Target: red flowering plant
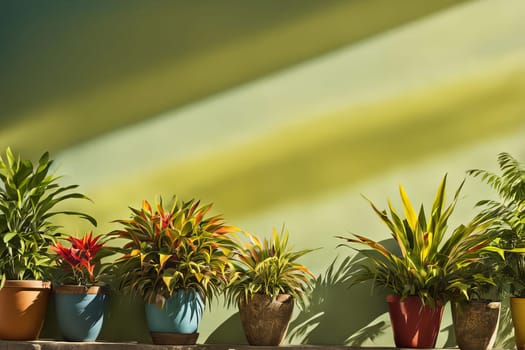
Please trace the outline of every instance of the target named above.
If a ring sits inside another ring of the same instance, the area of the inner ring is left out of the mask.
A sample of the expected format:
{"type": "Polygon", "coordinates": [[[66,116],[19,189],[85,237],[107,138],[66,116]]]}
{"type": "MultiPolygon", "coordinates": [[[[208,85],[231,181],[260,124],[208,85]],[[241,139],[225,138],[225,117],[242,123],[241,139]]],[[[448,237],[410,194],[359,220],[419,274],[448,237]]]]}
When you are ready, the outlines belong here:
{"type": "Polygon", "coordinates": [[[55,274],[56,279],[62,284],[71,284],[87,286],[96,284],[102,282],[101,278],[103,274],[107,269],[108,265],[102,263],[101,259],[113,253],[110,248],[104,247],[108,239],[102,235],[94,237],[92,231],[79,238],[72,236],[64,238],[71,243],[69,247],[64,246],[59,242],[57,242],[49,248],[56,253],[56,260],[58,268],[55,274]]]}

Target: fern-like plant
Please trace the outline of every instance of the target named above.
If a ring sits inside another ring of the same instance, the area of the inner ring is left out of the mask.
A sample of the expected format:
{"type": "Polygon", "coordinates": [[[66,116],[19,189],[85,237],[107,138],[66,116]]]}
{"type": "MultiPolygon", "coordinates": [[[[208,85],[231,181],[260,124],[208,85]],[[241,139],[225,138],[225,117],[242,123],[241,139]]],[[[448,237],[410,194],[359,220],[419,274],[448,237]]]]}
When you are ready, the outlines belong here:
{"type": "Polygon", "coordinates": [[[73,191],[78,185],[60,186],[59,177],[51,173],[52,162],[47,152],[42,155],[37,164],[14,155],[10,148],[6,149],[5,158],[0,157],[0,279],[2,287],[6,279],[18,280],[43,279],[49,272],[49,267],[52,262],[48,249],[60,235],[57,231],[59,227],[52,222],[53,217],[60,214],[78,216],[89,221],[96,226],[96,222],[94,218],[86,214],[78,212],[65,210],[55,210],[56,206],[70,199],[88,199],[85,195],[73,191]]]}
{"type": "Polygon", "coordinates": [[[245,232],[248,241],[237,239],[237,249],[232,259],[234,272],[226,290],[227,305],[235,305],[242,299],[247,302],[256,294],[263,294],[275,298],[281,294],[289,295],[299,302],[304,301],[305,291],[311,289],[314,277],[311,271],[296,261],[313,249],[293,250],[288,246],[288,231],[283,229],[280,235],[273,229],[271,239],[260,240],[257,236],[245,232]]]}
{"type": "Polygon", "coordinates": [[[498,198],[481,200],[476,205],[483,209],[476,218],[477,222],[490,224],[488,232],[499,237],[496,244],[505,250],[505,263],[501,270],[503,275],[509,283],[511,293],[516,296],[525,297],[525,169],[524,165],[507,153],[499,153],[498,162],[501,174],[494,173],[481,169],[472,169],[467,172],[471,176],[480,178],[497,192],[498,198]]]}

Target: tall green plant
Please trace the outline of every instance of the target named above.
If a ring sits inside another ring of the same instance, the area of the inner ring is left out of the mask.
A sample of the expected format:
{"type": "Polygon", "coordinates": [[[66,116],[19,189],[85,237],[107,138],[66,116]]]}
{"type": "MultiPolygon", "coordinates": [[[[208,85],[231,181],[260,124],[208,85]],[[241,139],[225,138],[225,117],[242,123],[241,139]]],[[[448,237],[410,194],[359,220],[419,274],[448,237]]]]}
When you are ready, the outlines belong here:
{"type": "Polygon", "coordinates": [[[60,214],[78,216],[96,225],[95,219],[89,215],[75,211],[61,210],[55,210],[56,206],[70,199],[88,199],[85,195],[72,191],[77,185],[62,186],[58,183],[60,178],[50,172],[53,163],[47,152],[43,154],[37,164],[14,155],[10,148],[6,148],[5,157],[0,157],[0,277],[2,286],[6,279],[40,279],[46,276],[47,268],[52,261],[48,252],[48,247],[53,244],[59,235],[58,231],[59,227],[52,222],[53,217],[60,214]]]}
{"type": "MultiPolygon", "coordinates": [[[[368,257],[368,262],[362,265],[355,278],[356,284],[370,279],[378,286],[387,288],[393,293],[402,297],[419,296],[423,303],[433,306],[442,305],[450,298],[458,294],[469,298],[471,280],[465,278],[466,268],[480,262],[483,254],[493,251],[489,246],[493,237],[486,235],[479,225],[460,225],[447,237],[448,221],[455,208],[463,183],[457,189],[451,203],[446,205],[445,199],[447,178],[446,174],[439,186],[429,215],[427,216],[422,204],[417,213],[403,187],[399,187],[404,216],[399,215],[389,199],[388,211],[379,209],[368,199],[374,211],[388,228],[396,244],[396,249],[390,251],[381,243],[354,233],[354,238],[338,237],[348,242],[363,245],[368,249],[356,249],[368,257]]],[[[468,277],[484,283],[491,283],[490,279],[481,273],[468,277]]]]}
{"type": "Polygon", "coordinates": [[[148,201],[144,201],[140,209],[130,207],[132,214],[130,219],[114,221],[121,224],[122,228],[111,232],[110,235],[123,239],[125,243],[121,251],[124,255],[117,260],[119,284],[121,291],[139,296],[149,303],[156,303],[160,306],[179,289],[192,290],[199,293],[209,301],[222,290],[228,280],[228,273],[231,267],[229,259],[234,244],[228,235],[237,229],[231,226],[226,226],[221,216],[207,216],[213,204],[201,206],[199,201],[192,200],[185,202],[174,198],[171,206],[165,207],[161,197],[153,208],[148,201]]]}
{"type": "Polygon", "coordinates": [[[525,169],[524,165],[507,153],[499,153],[498,162],[501,174],[494,173],[480,169],[473,169],[466,172],[471,176],[480,178],[497,192],[498,198],[481,200],[477,204],[482,210],[477,217],[477,221],[489,224],[488,232],[499,237],[497,241],[498,247],[506,250],[505,263],[501,271],[509,283],[511,293],[516,296],[525,297],[525,169]]]}
{"type": "Polygon", "coordinates": [[[261,242],[257,236],[247,233],[248,242],[237,239],[237,249],[232,259],[234,272],[226,291],[228,305],[236,304],[241,298],[248,300],[255,294],[264,294],[275,298],[280,294],[289,294],[297,300],[302,301],[306,291],[312,288],[314,276],[306,267],[296,261],[313,249],[307,249],[295,251],[288,247],[288,232],[283,229],[280,235],[273,228],[271,240],[265,239],[261,242]]]}

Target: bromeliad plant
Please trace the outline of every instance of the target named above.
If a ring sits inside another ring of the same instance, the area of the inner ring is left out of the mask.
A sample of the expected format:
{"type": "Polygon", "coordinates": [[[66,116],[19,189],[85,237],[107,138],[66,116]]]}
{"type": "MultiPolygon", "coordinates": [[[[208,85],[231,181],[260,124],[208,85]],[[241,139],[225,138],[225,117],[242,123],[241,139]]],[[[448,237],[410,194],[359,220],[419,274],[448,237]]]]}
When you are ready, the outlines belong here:
{"type": "Polygon", "coordinates": [[[307,249],[295,251],[288,247],[288,232],[283,229],[280,235],[273,228],[271,240],[266,239],[262,242],[257,236],[246,233],[248,243],[237,239],[237,248],[233,258],[234,272],[226,291],[227,305],[235,305],[242,299],[247,302],[256,294],[264,294],[276,299],[279,294],[288,294],[298,301],[302,302],[306,291],[312,288],[314,276],[306,267],[298,263],[297,260],[314,249],[307,249]]]}
{"type": "Polygon", "coordinates": [[[95,285],[102,282],[104,273],[110,265],[102,263],[102,259],[114,253],[109,248],[105,247],[108,238],[103,236],[92,237],[94,233],[90,232],[79,238],[71,236],[64,238],[71,243],[69,247],[65,247],[59,242],[57,242],[49,248],[55,252],[58,269],[55,276],[57,281],[61,284],[88,286],[95,285]]]}
{"type": "Polygon", "coordinates": [[[480,178],[494,189],[497,193],[499,198],[494,200],[490,199],[478,201],[477,206],[483,209],[476,218],[479,222],[487,224],[489,233],[498,237],[495,245],[505,251],[505,264],[499,262],[500,274],[509,283],[511,295],[525,298],[525,166],[507,153],[499,153],[498,162],[501,175],[479,169],[468,170],[469,175],[480,178]]]}
{"type": "Polygon", "coordinates": [[[372,280],[376,286],[384,287],[403,298],[409,296],[418,296],[424,304],[432,306],[444,305],[447,300],[463,295],[468,300],[474,291],[471,287],[472,283],[492,284],[490,277],[478,271],[466,279],[468,269],[480,263],[485,254],[492,254],[494,250],[490,245],[495,236],[486,233],[482,226],[477,225],[459,226],[447,237],[448,220],[455,208],[463,182],[456,191],[453,200],[449,205],[445,205],[446,174],[440,184],[429,216],[426,215],[423,204],[417,213],[403,187],[399,187],[401,199],[403,205],[404,217],[399,214],[389,200],[388,211],[379,209],[369,200],[374,211],[387,226],[395,242],[398,251],[388,249],[381,243],[357,234],[352,238],[338,237],[348,242],[363,245],[368,249],[356,249],[368,257],[368,264],[363,264],[356,276],[356,283],[372,280]]]}
{"type": "Polygon", "coordinates": [[[174,295],[178,289],[194,290],[209,301],[221,291],[228,281],[228,273],[231,267],[229,259],[234,244],[229,234],[238,229],[225,225],[221,215],[207,216],[213,204],[201,206],[199,201],[191,200],[186,202],[180,201],[175,197],[171,206],[165,207],[161,197],[153,208],[148,201],[144,201],[140,209],[130,207],[132,214],[130,220],[115,220],[124,227],[109,234],[126,242],[121,251],[124,255],[116,261],[119,266],[120,288],[123,292],[140,296],[148,303],[157,303],[161,308],[167,299],[174,295]]]}
{"type": "Polygon", "coordinates": [[[60,235],[57,231],[60,227],[52,223],[52,219],[57,215],[71,215],[78,216],[89,221],[96,226],[96,222],[94,218],[86,214],[78,212],[65,210],[55,210],[56,206],[70,199],[89,199],[84,195],[73,191],[78,185],[60,186],[59,181],[60,177],[50,173],[53,162],[47,152],[42,155],[37,165],[14,155],[10,148],[6,149],[5,158],[0,157],[0,287],[4,284],[6,279],[17,280],[41,279],[47,277],[47,273],[52,262],[48,249],[60,235]]]}

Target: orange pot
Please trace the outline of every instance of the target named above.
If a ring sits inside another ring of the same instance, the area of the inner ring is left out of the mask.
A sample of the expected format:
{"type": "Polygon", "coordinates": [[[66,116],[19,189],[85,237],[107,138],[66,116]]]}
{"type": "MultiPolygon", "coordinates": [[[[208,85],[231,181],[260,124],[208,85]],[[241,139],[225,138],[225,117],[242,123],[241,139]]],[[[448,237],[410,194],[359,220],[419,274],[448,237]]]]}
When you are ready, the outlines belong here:
{"type": "Polygon", "coordinates": [[[38,339],[44,320],[51,286],[51,282],[35,281],[30,280],[28,281],[8,280],[0,291],[0,339],[7,340],[33,340],[38,339]]]}

